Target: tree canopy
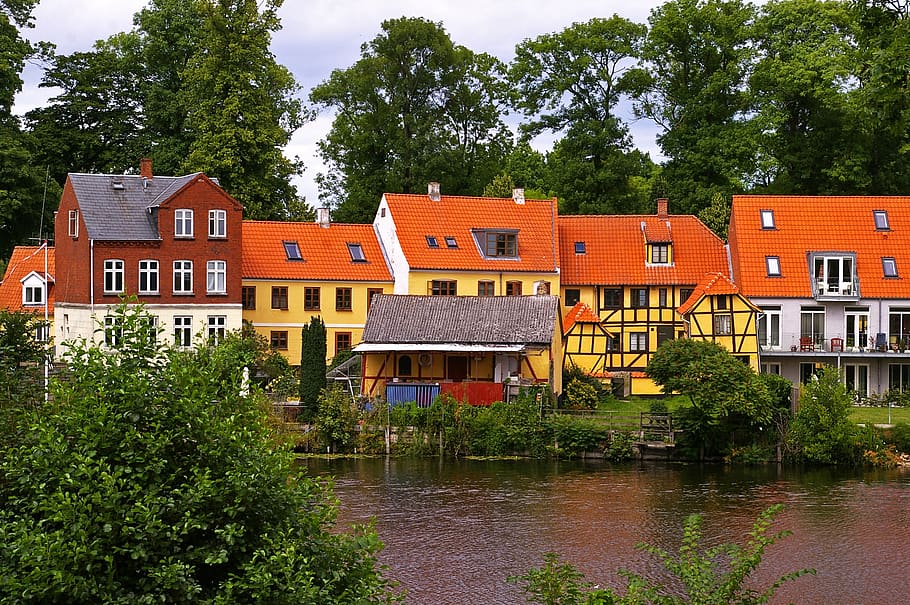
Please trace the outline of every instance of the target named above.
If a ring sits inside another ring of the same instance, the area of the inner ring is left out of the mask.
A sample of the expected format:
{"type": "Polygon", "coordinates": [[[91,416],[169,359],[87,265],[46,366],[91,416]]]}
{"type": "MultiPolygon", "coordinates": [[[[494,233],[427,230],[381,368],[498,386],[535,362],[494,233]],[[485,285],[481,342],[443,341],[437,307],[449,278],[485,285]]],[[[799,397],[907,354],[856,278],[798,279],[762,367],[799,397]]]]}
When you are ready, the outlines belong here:
{"type": "Polygon", "coordinates": [[[161,349],[142,307],[121,305],[114,314],[122,331],[112,350],[77,342],[73,348],[66,378],[53,383],[53,404],[32,417],[27,430],[0,463],[0,599],[7,603],[151,603],[155,602],[232,603],[379,603],[394,600],[377,569],[375,555],[381,543],[370,529],[351,534],[331,530],[337,509],[325,484],[302,476],[292,465],[291,457],[269,428],[266,403],[262,394],[241,392],[241,358],[208,342],[192,350],[161,349]]]}

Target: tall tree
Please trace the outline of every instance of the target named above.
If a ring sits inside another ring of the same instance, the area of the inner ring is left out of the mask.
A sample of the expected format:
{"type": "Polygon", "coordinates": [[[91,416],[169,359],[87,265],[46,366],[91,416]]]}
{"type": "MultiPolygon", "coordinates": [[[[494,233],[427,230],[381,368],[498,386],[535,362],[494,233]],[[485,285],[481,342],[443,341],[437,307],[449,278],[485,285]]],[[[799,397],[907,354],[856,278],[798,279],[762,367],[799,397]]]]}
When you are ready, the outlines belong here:
{"type": "Polygon", "coordinates": [[[910,3],[906,0],[858,0],[853,4],[857,11],[859,26],[856,32],[861,54],[856,64],[859,68],[857,74],[860,85],[855,94],[855,108],[864,121],[868,159],[863,168],[869,179],[868,192],[874,194],[905,194],[910,188],[910,3]]]}
{"type": "Polygon", "coordinates": [[[205,17],[202,46],[206,51],[195,54],[185,74],[185,99],[190,111],[186,125],[194,134],[184,166],[187,171],[199,170],[219,179],[223,187],[244,205],[247,218],[278,219],[287,215],[287,208],[298,197],[290,179],[302,171],[301,161],[287,159],[281,151],[287,144],[291,135],[303,122],[301,102],[294,96],[298,87],[291,73],[278,63],[270,50],[271,34],[281,28],[277,12],[284,0],[208,0],[205,4],[205,17]]]}
{"type": "Polygon", "coordinates": [[[683,212],[695,213],[708,205],[716,192],[727,194],[743,190],[742,175],[753,174],[754,134],[746,116],[749,105],[745,84],[752,55],[751,32],[755,8],[741,0],[672,0],[653,10],[649,19],[650,29],[643,51],[644,64],[636,105],[638,115],[652,119],[663,129],[657,140],[668,159],[661,174],[667,186],[666,193],[683,212]]]}
{"type": "Polygon", "coordinates": [[[327,349],[325,324],[318,315],[311,318],[310,323],[302,328],[302,341],[300,371],[300,387],[299,392],[304,420],[311,421],[315,418],[318,408],[320,396],[326,385],[326,359],[327,349]]]}
{"type": "Polygon", "coordinates": [[[351,68],[335,70],[327,80],[314,88],[309,99],[318,106],[337,110],[331,130],[318,147],[330,170],[318,177],[321,199],[334,209],[333,218],[341,222],[371,222],[382,194],[386,191],[412,193],[424,190],[428,181],[442,182],[445,193],[477,195],[501,168],[501,160],[511,147],[511,136],[501,118],[502,88],[499,76],[504,68],[495,58],[455,45],[440,24],[417,18],[400,18],[383,22],[380,34],[361,47],[361,57],[351,68]]]}
{"type": "Polygon", "coordinates": [[[628,127],[615,113],[616,105],[635,89],[633,68],[646,32],[646,27],[617,16],[608,19],[596,18],[584,23],[577,23],[556,34],[547,34],[519,44],[508,74],[513,85],[513,103],[529,120],[520,127],[524,136],[532,137],[546,131],[562,136],[554,148],[550,172],[550,183],[561,199],[561,211],[571,213],[597,213],[638,212],[642,201],[632,183],[633,178],[648,172],[646,157],[631,148],[632,142],[628,127]]]}
{"type": "Polygon", "coordinates": [[[811,195],[817,194],[859,193],[869,181],[861,159],[865,154],[862,120],[851,109],[849,93],[854,81],[856,53],[853,43],[854,29],[851,11],[845,3],[826,0],[779,0],[763,5],[755,27],[755,36],[759,57],[752,72],[750,84],[759,142],[758,171],[752,183],[753,187],[770,192],[811,195]]]}
{"type": "MultiPolygon", "coordinates": [[[[32,11],[38,0],[0,0],[0,258],[7,258],[17,243],[28,243],[28,237],[40,236],[37,231],[42,218],[41,214],[45,171],[35,159],[34,141],[22,131],[18,118],[11,113],[15,96],[22,88],[21,73],[27,58],[37,51],[21,34],[21,29],[32,27],[32,11]]],[[[48,208],[44,217],[49,218],[53,208],[48,208]]]]}

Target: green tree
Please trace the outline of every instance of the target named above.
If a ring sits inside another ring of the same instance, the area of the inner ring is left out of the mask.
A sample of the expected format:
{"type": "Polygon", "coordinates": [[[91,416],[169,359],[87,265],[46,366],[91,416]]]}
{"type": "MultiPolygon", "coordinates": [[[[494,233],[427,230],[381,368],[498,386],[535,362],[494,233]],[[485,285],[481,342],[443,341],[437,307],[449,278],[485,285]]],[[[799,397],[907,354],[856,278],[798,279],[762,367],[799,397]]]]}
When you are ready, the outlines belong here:
{"type": "Polygon", "coordinates": [[[754,127],[746,118],[749,108],[749,99],[745,84],[753,53],[751,30],[755,12],[754,6],[741,0],[671,0],[654,9],[649,19],[650,29],[642,51],[643,67],[636,77],[639,87],[636,93],[636,114],[654,121],[663,130],[656,138],[667,160],[661,173],[667,188],[664,197],[670,197],[681,212],[695,214],[708,205],[716,192],[727,194],[743,190],[743,176],[754,172],[754,127]]]}
{"type": "Polygon", "coordinates": [[[318,410],[320,396],[326,384],[326,360],[327,350],[325,325],[320,316],[312,316],[309,325],[302,327],[302,347],[301,352],[299,393],[302,409],[301,414],[304,420],[311,421],[315,418],[318,410]]]}
{"type": "Polygon", "coordinates": [[[292,133],[302,125],[303,115],[300,101],[295,97],[298,87],[291,73],[277,62],[270,49],[271,33],[281,28],[277,12],[284,0],[216,0],[205,4],[202,46],[205,50],[194,55],[186,71],[184,90],[188,109],[187,126],[194,134],[183,168],[187,171],[201,171],[220,180],[221,186],[245,206],[245,217],[256,219],[279,219],[287,216],[287,209],[297,198],[296,190],[289,180],[303,171],[300,161],[287,159],[282,152],[292,133]]]}
{"type": "Polygon", "coordinates": [[[718,192],[712,196],[710,205],[703,209],[698,214],[698,218],[719,237],[725,241],[727,240],[729,220],[731,213],[731,199],[718,192]]]}
{"type": "Polygon", "coordinates": [[[501,169],[502,160],[511,146],[511,135],[500,117],[503,94],[500,73],[505,69],[495,58],[454,44],[441,25],[419,18],[402,18],[383,21],[381,33],[361,47],[361,58],[349,68],[335,70],[328,79],[311,90],[310,100],[319,107],[337,111],[329,135],[319,143],[320,152],[329,168],[327,173],[317,176],[321,200],[333,210],[333,218],[340,222],[371,222],[383,192],[423,193],[429,181],[441,182],[446,193],[478,195],[501,169]]]}
{"type": "Polygon", "coordinates": [[[633,183],[634,177],[648,176],[650,160],[632,148],[628,126],[615,115],[615,106],[635,89],[634,75],[639,73],[631,69],[639,54],[646,27],[615,15],[611,19],[596,18],[584,23],[576,23],[557,34],[548,34],[520,43],[516,48],[516,56],[509,69],[509,78],[513,85],[512,102],[529,120],[520,127],[524,136],[532,137],[544,132],[560,134],[550,161],[549,183],[561,198],[561,211],[569,213],[593,213],[640,212],[644,203],[633,183]]]}
{"type": "Polygon", "coordinates": [[[715,443],[724,432],[719,430],[723,422],[741,419],[750,424],[766,425],[771,421],[774,402],[765,382],[752,368],[733,357],[726,349],[714,342],[683,338],[665,342],[653,355],[646,369],[648,376],[668,394],[676,392],[689,398],[692,408],[680,418],[685,427],[686,437],[698,446],[700,458],[704,456],[707,446],[715,443]]]}
{"type": "Polygon", "coordinates": [[[267,423],[267,405],[261,395],[241,396],[238,378],[228,382],[210,371],[209,361],[223,358],[211,352],[208,343],[193,351],[163,350],[149,334],[149,318],[139,305],[122,305],[114,312],[123,331],[115,347],[108,349],[75,342],[66,379],[53,384],[53,407],[36,416],[20,444],[0,460],[0,601],[11,603],[122,603],[183,602],[220,604],[260,602],[277,603],[389,602],[386,584],[377,571],[375,554],[380,545],[372,530],[353,535],[330,531],[337,510],[326,486],[295,471],[289,451],[279,446],[267,423]]]}
{"type": "Polygon", "coordinates": [[[780,0],[762,5],[754,30],[759,56],[749,80],[759,140],[758,168],[752,186],[767,192],[812,195],[823,194],[856,193],[865,188],[868,179],[862,159],[866,152],[863,120],[851,109],[850,94],[857,57],[853,41],[855,29],[852,13],[848,4],[823,0],[780,0]]]}
{"type": "Polygon", "coordinates": [[[841,380],[840,373],[836,368],[825,367],[803,386],[799,398],[799,407],[788,431],[788,444],[794,457],[800,460],[817,463],[831,464],[856,462],[862,454],[856,444],[858,432],[857,426],[850,421],[850,411],[853,402],[851,394],[841,380]]]}
{"type": "Polygon", "coordinates": [[[21,438],[21,433],[27,423],[27,413],[39,407],[44,401],[44,364],[49,361],[49,352],[46,344],[35,339],[37,331],[47,329],[44,320],[33,313],[0,309],[0,457],[5,455],[4,450],[21,438]]]}
{"type": "Polygon", "coordinates": [[[332,388],[323,388],[320,394],[317,413],[315,419],[315,424],[318,437],[322,445],[334,452],[348,452],[355,441],[355,429],[358,419],[358,413],[350,396],[340,387],[336,385],[332,388]]]}

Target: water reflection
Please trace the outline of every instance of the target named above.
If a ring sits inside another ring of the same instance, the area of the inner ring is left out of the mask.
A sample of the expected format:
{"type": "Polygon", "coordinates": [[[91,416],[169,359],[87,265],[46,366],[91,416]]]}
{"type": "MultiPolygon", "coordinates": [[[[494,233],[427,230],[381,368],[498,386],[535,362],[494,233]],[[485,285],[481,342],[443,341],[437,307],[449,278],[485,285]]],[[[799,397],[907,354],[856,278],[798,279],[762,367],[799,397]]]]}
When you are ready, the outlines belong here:
{"type": "Polygon", "coordinates": [[[759,512],[779,501],[788,505],[773,529],[789,529],[795,534],[770,549],[756,578],[767,583],[782,574],[802,567],[815,567],[819,573],[784,586],[774,603],[830,604],[847,603],[879,604],[903,602],[910,591],[910,473],[895,471],[862,472],[833,469],[803,470],[774,467],[737,467],[640,463],[619,466],[597,463],[554,461],[480,461],[421,459],[305,460],[309,473],[334,475],[342,524],[363,522],[373,517],[386,547],[380,559],[391,568],[389,575],[407,589],[409,604],[516,604],[524,601],[520,590],[504,580],[540,564],[544,552],[555,551],[574,564],[596,583],[620,586],[619,567],[662,578],[653,558],[633,548],[641,540],[672,550],[678,548],[682,521],[693,512],[705,514],[705,544],[743,540],[759,512]]]}

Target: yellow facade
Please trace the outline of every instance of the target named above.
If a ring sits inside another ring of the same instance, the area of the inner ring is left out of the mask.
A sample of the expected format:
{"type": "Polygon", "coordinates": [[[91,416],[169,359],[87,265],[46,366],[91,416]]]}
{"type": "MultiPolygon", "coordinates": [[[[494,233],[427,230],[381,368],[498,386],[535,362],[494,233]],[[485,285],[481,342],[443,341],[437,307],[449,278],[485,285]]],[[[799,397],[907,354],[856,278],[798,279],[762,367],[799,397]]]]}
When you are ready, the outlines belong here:
{"type": "Polygon", "coordinates": [[[302,328],[310,323],[312,317],[317,316],[321,317],[326,327],[326,361],[330,362],[338,352],[352,347],[360,342],[368,311],[368,296],[377,293],[392,293],[392,283],[373,282],[317,281],[265,280],[243,279],[244,295],[249,295],[249,288],[254,288],[255,308],[249,308],[248,299],[244,298],[243,320],[252,324],[256,332],[262,335],[294,365],[300,365],[302,338],[302,328]],[[276,300],[273,301],[273,290],[277,287],[276,300]],[[286,290],[286,309],[283,294],[286,290]],[[313,298],[318,291],[318,302],[313,298]]]}
{"type": "Polygon", "coordinates": [[[689,329],[689,338],[713,341],[722,346],[735,356],[745,361],[756,371],[760,371],[757,330],[757,308],[739,294],[704,295],[686,313],[689,329]]]}
{"type": "Polygon", "coordinates": [[[559,273],[523,273],[503,271],[493,272],[470,272],[449,270],[423,271],[411,270],[408,276],[408,293],[418,295],[433,295],[435,286],[437,294],[440,288],[448,288],[448,284],[442,284],[438,282],[455,282],[454,294],[467,296],[486,295],[530,295],[540,293],[555,294],[559,293],[559,273]],[[546,292],[537,292],[542,285],[546,292]]]}

